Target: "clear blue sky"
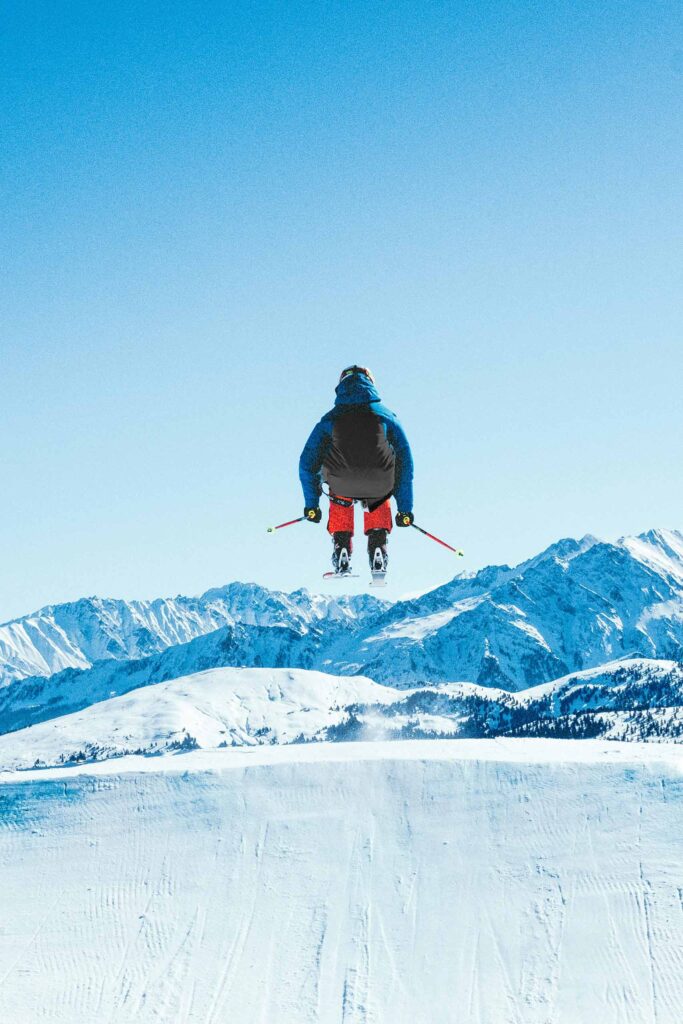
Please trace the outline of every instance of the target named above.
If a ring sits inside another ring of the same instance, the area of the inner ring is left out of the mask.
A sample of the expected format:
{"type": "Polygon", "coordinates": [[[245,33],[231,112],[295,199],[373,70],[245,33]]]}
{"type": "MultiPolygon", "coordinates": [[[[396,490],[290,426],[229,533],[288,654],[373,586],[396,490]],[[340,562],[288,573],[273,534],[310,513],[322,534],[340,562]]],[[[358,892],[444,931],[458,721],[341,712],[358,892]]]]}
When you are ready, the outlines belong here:
{"type": "Polygon", "coordinates": [[[683,17],[680,2],[389,3],[30,2],[5,3],[0,38],[0,430],[0,620],[81,595],[140,597],[192,593],[235,579],[253,579],[273,587],[321,589],[329,542],[322,528],[301,524],[272,538],[264,527],[301,513],[297,458],[313,423],[330,407],[339,370],[353,360],[372,366],[383,399],[401,417],[415,453],[416,520],[467,550],[464,565],[413,531],[393,532],[391,596],[438,584],[459,569],[520,560],[561,536],[591,532],[609,538],[655,526],[683,527],[682,443],[683,431],[683,17]]]}

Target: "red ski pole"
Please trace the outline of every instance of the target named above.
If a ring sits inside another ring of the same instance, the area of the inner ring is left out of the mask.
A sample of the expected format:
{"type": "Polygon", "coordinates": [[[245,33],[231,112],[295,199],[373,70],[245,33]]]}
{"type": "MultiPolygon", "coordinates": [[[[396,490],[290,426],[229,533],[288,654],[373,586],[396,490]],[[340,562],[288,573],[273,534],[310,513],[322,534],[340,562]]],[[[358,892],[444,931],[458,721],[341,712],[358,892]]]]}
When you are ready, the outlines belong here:
{"type": "Polygon", "coordinates": [[[299,522],[306,519],[305,515],[294,519],[275,526],[268,527],[266,532],[273,532],[280,529],[299,522]]]}
{"type": "Polygon", "coordinates": [[[465,553],[460,549],[456,549],[449,544],[430,533],[413,522],[411,525],[420,532],[441,545],[453,552],[458,556],[463,557],[465,553]]]}

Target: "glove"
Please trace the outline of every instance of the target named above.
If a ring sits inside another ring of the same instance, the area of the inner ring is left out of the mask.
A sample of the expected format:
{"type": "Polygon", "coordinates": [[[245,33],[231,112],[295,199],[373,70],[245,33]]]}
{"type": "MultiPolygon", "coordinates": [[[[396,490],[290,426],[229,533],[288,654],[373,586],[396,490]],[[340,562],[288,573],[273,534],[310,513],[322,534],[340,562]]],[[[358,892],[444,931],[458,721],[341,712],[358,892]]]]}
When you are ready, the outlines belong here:
{"type": "Polygon", "coordinates": [[[402,512],[400,511],[396,513],[395,520],[397,527],[407,527],[412,525],[414,521],[414,516],[412,512],[402,512]]]}
{"type": "Polygon", "coordinates": [[[320,523],[322,517],[322,513],[320,507],[304,507],[304,517],[309,521],[313,523],[320,523]]]}

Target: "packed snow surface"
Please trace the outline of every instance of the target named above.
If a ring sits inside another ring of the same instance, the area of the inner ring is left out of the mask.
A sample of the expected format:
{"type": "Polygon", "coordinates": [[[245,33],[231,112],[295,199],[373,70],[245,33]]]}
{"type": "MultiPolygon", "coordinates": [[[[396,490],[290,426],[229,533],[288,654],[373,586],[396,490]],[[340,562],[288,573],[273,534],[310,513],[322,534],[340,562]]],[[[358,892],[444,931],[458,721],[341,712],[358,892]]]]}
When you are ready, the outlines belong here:
{"type": "Polygon", "coordinates": [[[683,1000],[683,911],[680,845],[683,828],[683,751],[677,746],[525,739],[271,746],[186,753],[0,776],[3,811],[0,830],[0,1019],[5,1024],[123,1022],[389,1024],[678,1024],[683,1000]]]}

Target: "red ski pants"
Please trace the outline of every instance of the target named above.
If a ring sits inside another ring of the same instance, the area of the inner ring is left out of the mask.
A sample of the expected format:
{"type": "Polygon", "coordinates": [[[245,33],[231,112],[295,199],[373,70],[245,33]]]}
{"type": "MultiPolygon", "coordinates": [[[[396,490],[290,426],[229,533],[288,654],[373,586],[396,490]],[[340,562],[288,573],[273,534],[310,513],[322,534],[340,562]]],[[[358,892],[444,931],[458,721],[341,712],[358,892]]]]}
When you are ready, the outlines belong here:
{"type": "MultiPolygon", "coordinates": [[[[330,499],[329,517],[327,527],[329,533],[345,532],[354,533],[354,504],[342,505],[330,499]]],[[[384,529],[390,532],[393,526],[389,498],[371,512],[364,511],[364,533],[366,534],[373,529],[384,529]]],[[[352,500],[335,496],[346,502],[350,502],[352,500]]]]}

